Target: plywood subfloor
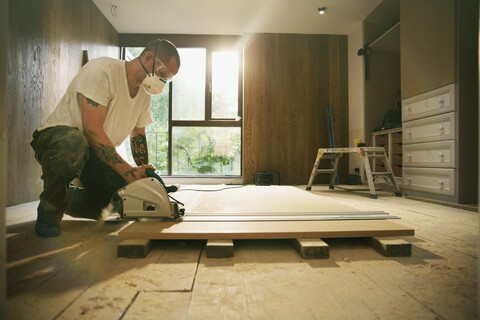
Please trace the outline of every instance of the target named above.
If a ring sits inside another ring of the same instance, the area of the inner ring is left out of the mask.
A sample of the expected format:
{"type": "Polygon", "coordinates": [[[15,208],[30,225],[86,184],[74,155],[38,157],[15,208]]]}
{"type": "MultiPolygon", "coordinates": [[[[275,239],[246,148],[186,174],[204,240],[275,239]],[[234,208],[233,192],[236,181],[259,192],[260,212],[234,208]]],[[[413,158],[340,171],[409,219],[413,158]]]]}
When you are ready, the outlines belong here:
{"type": "MultiPolygon", "coordinates": [[[[212,221],[198,222],[189,220],[177,222],[149,221],[133,223],[118,234],[121,239],[192,239],[196,240],[209,239],[278,239],[301,238],[342,238],[388,236],[406,236],[415,234],[413,229],[389,220],[357,220],[323,221],[248,221],[222,222],[212,221]]],[[[239,188],[228,188],[211,191],[180,191],[174,194],[177,199],[185,204],[186,216],[200,214],[230,215],[234,213],[239,214],[264,214],[271,213],[275,214],[286,213],[292,216],[315,212],[320,214],[329,213],[333,214],[348,213],[352,215],[362,212],[332,199],[290,186],[247,186],[239,188]]]]}
{"type": "Polygon", "coordinates": [[[302,260],[287,240],[247,240],[235,241],[235,256],[227,259],[207,259],[203,241],[158,241],[145,259],[116,258],[118,234],[127,224],[89,221],[65,218],[62,222],[62,234],[60,238],[44,239],[37,238],[33,232],[37,203],[33,203],[7,208],[8,284],[7,319],[473,319],[478,318],[476,313],[478,213],[396,197],[383,191],[376,200],[363,195],[314,186],[313,194],[332,199],[356,210],[371,211],[387,211],[402,218],[402,224],[416,230],[416,236],[404,238],[413,243],[412,257],[387,258],[381,255],[363,242],[350,239],[325,239],[330,247],[330,258],[323,260],[302,260]]]}

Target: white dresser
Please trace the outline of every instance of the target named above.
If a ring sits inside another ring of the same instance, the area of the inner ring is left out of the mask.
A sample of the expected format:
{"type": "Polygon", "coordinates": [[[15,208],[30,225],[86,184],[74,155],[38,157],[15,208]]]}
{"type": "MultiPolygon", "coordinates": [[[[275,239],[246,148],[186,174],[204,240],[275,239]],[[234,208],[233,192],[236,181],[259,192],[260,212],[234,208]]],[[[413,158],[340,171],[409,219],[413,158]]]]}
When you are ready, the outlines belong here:
{"type": "Polygon", "coordinates": [[[403,142],[402,152],[403,166],[402,182],[403,192],[407,194],[447,201],[456,202],[457,194],[456,170],[457,162],[456,157],[457,139],[456,120],[457,112],[455,94],[455,84],[452,84],[402,101],[402,120],[403,142]]]}

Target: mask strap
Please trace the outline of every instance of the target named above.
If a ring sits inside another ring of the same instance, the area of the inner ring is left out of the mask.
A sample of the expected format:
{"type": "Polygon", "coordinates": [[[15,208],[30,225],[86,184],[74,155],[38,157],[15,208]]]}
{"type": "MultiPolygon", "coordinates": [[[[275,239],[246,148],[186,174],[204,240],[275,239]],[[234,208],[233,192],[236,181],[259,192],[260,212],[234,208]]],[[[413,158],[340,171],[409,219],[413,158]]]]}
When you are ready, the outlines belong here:
{"type": "Polygon", "coordinates": [[[147,74],[149,77],[150,75],[149,73],[143,64],[139,56],[138,59],[141,65],[147,74]]]}
{"type": "MultiPolygon", "coordinates": [[[[159,42],[156,47],[155,51],[153,64],[152,67],[152,75],[154,75],[155,65],[156,57],[159,45],[160,45],[160,42],[159,42]]],[[[145,66],[143,64],[139,56],[138,59],[141,65],[149,77],[150,75],[150,74],[147,70],[145,66]]]]}

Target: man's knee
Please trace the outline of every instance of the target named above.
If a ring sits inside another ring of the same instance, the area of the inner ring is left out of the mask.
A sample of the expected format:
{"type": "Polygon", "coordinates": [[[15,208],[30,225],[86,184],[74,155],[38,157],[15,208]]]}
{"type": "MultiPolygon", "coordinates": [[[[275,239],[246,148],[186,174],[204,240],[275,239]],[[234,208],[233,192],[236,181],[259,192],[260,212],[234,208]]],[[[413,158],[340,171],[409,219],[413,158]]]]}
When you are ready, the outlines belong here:
{"type": "Polygon", "coordinates": [[[79,177],[86,161],[89,156],[89,152],[88,143],[86,139],[78,129],[65,126],[59,126],[46,129],[39,134],[35,146],[36,158],[42,165],[45,170],[52,171],[61,176],[70,179],[79,177]]]}

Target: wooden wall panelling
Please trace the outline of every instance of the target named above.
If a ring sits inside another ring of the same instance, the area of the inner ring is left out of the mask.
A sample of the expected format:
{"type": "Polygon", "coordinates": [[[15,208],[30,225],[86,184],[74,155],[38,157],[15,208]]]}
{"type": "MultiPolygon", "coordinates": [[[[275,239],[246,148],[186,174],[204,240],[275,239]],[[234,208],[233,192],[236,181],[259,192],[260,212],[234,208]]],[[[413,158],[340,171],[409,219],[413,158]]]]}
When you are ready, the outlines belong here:
{"type": "Polygon", "coordinates": [[[42,83],[40,81],[43,58],[41,34],[43,29],[40,20],[36,19],[36,15],[41,15],[43,11],[43,3],[39,2],[28,3],[24,1],[10,1],[9,6],[10,40],[8,86],[8,137],[9,143],[8,158],[8,205],[29,201],[29,181],[32,157],[28,147],[29,137],[33,131],[32,122],[39,118],[38,108],[32,108],[32,103],[39,100],[40,96],[42,83]]]}
{"type": "Polygon", "coordinates": [[[81,67],[82,51],[88,49],[90,58],[102,56],[118,57],[118,33],[91,1],[74,0],[70,1],[53,0],[43,1],[27,0],[29,1],[10,1],[9,12],[10,21],[8,91],[8,130],[9,134],[8,167],[8,205],[37,200],[42,189],[41,170],[29,145],[32,133],[52,112],[63,95],[68,85],[81,67]]]}
{"type": "Polygon", "coordinates": [[[464,1],[458,0],[457,5],[458,45],[456,61],[457,68],[456,72],[458,93],[457,98],[458,117],[457,134],[458,140],[457,144],[459,149],[457,171],[459,184],[458,187],[459,191],[458,200],[459,203],[478,203],[477,193],[479,153],[478,146],[478,133],[479,129],[478,124],[479,103],[478,80],[478,47],[479,1],[464,1]]]}
{"type": "Polygon", "coordinates": [[[8,158],[7,153],[7,133],[7,96],[8,92],[7,83],[8,67],[7,63],[8,59],[8,28],[8,0],[0,0],[0,319],[6,318],[7,275],[6,272],[7,250],[6,241],[6,212],[5,208],[7,203],[7,162],[8,158]]]}
{"type": "MultiPolygon", "coordinates": [[[[329,146],[325,112],[326,105],[333,103],[336,141],[338,145],[348,145],[348,121],[347,94],[346,37],[321,35],[249,34],[245,36],[244,101],[244,183],[252,183],[252,174],[258,171],[280,171],[282,184],[305,184],[308,179],[318,148],[329,146]]],[[[346,172],[345,163],[342,167],[346,172]]]]}

